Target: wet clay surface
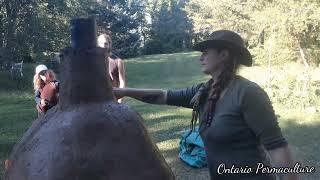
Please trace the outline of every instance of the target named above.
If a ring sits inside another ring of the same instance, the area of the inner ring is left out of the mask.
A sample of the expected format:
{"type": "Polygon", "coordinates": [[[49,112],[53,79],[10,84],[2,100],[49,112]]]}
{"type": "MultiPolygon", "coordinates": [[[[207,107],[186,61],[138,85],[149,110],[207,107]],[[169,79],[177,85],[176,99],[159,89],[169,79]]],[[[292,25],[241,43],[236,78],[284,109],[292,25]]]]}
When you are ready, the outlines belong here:
{"type": "Polygon", "coordinates": [[[174,179],[174,175],[157,148],[150,139],[143,124],[142,119],[139,115],[128,106],[115,102],[110,84],[110,82],[103,81],[102,74],[105,78],[105,68],[102,67],[103,59],[99,62],[101,57],[98,51],[91,51],[88,53],[74,53],[70,54],[66,53],[65,63],[65,73],[66,77],[61,84],[61,94],[58,106],[51,109],[43,116],[37,119],[28,130],[20,141],[16,144],[10,157],[10,165],[5,173],[5,180],[129,180],[169,180],[174,179]],[[89,64],[86,69],[82,66],[86,64],[89,64]],[[91,85],[95,87],[88,87],[83,84],[91,85]],[[74,65],[76,62],[83,65],[74,65]],[[86,76],[82,78],[78,76],[86,76]]]}

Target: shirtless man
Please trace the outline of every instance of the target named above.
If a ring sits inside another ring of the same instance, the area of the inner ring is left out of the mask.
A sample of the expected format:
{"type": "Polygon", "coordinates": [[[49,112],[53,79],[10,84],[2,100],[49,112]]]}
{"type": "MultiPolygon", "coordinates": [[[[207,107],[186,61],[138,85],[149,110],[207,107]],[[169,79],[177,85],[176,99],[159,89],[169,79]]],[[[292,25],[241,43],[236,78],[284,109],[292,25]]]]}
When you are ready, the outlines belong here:
{"type": "MultiPolygon", "coordinates": [[[[98,47],[106,48],[108,50],[107,55],[105,60],[108,61],[108,69],[109,77],[113,87],[122,88],[126,87],[125,86],[125,72],[124,61],[120,58],[113,54],[112,53],[112,41],[110,36],[106,34],[100,34],[97,39],[98,47]]],[[[118,102],[121,103],[123,99],[119,99],[118,102]]]]}

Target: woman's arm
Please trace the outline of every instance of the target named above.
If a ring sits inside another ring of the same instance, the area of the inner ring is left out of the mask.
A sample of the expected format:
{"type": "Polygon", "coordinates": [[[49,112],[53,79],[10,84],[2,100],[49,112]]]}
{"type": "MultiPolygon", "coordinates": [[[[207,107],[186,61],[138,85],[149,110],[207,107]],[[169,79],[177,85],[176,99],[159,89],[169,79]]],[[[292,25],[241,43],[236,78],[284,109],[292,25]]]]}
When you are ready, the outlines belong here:
{"type": "MultiPolygon", "coordinates": [[[[117,60],[118,64],[119,78],[119,84],[120,82],[119,87],[121,88],[125,88],[125,70],[124,63],[122,59],[118,58],[117,60]]],[[[118,99],[118,102],[121,103],[122,103],[122,99],[118,99]]]]}
{"type": "MultiPolygon", "coordinates": [[[[273,108],[270,100],[267,94],[263,89],[258,86],[249,86],[244,92],[242,98],[242,112],[244,119],[248,125],[255,134],[260,140],[262,144],[269,153],[271,157],[273,162],[272,166],[278,168],[283,167],[287,167],[292,168],[293,164],[291,156],[288,148],[288,144],[285,138],[282,134],[281,129],[279,126],[278,121],[273,108]]],[[[296,174],[291,174],[277,174],[280,178],[280,180],[296,180],[298,179],[296,174]]]]}
{"type": "Polygon", "coordinates": [[[128,96],[147,103],[156,104],[165,104],[173,106],[177,106],[181,107],[192,108],[192,106],[190,103],[191,100],[203,84],[204,83],[201,83],[190,87],[178,90],[172,90],[150,89],[145,89],[123,88],[114,88],[114,93],[117,98],[117,99],[121,98],[125,96],[128,96]]]}
{"type": "Polygon", "coordinates": [[[40,92],[41,91],[37,90],[35,92],[35,101],[37,105],[41,105],[41,97],[40,92]]]}
{"type": "MultiPolygon", "coordinates": [[[[292,168],[294,165],[291,156],[290,150],[289,150],[288,146],[283,146],[285,147],[281,147],[274,149],[268,151],[273,163],[273,166],[278,167],[288,167],[292,168]]],[[[278,175],[280,178],[280,180],[298,180],[298,176],[297,175],[292,173],[293,174],[287,173],[289,174],[278,174],[278,175]]]]}
{"type": "Polygon", "coordinates": [[[119,58],[118,61],[119,77],[120,84],[119,87],[121,88],[125,88],[125,69],[123,60],[119,58]]]}
{"type": "Polygon", "coordinates": [[[127,88],[113,88],[113,91],[117,99],[119,99],[126,96],[131,97],[135,99],[139,100],[146,103],[155,104],[166,104],[167,95],[167,91],[166,90],[156,89],[145,89],[127,88]]]}

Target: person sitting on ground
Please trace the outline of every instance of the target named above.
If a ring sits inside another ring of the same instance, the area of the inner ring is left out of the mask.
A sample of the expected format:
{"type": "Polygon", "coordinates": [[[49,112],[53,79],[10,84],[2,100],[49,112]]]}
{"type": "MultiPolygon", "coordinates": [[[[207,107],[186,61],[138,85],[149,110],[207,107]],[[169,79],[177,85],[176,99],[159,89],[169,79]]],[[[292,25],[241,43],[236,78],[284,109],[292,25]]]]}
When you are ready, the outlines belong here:
{"type": "Polygon", "coordinates": [[[38,111],[38,115],[40,115],[46,113],[47,111],[58,103],[59,83],[56,79],[56,75],[53,71],[48,69],[45,65],[38,65],[35,70],[35,73],[33,81],[34,88],[35,92],[35,96],[36,106],[38,111]]]}
{"type": "MultiPolygon", "coordinates": [[[[124,88],[125,86],[126,81],[125,80],[125,70],[124,61],[120,58],[112,53],[112,41],[110,36],[106,34],[102,34],[98,36],[97,41],[98,47],[106,48],[107,50],[106,54],[106,58],[105,60],[107,64],[108,62],[108,68],[107,73],[108,71],[108,77],[109,77],[113,87],[120,88],[124,88]]],[[[121,103],[123,99],[119,99],[118,102],[121,103]]]]}
{"type": "MultiPolygon", "coordinates": [[[[114,93],[117,98],[128,96],[147,103],[158,104],[164,104],[189,108],[193,110],[191,122],[191,129],[193,130],[199,118],[199,133],[203,141],[207,159],[210,175],[212,180],[275,180],[275,175],[262,172],[259,165],[278,168],[281,167],[293,167],[293,161],[291,157],[287,141],[283,136],[271,103],[266,92],[257,84],[236,74],[240,65],[252,66],[252,57],[240,35],[232,31],[226,30],[220,30],[212,33],[209,39],[194,45],[193,49],[202,52],[199,60],[203,73],[210,75],[211,79],[204,83],[200,83],[188,88],[177,90],[145,89],[125,88],[114,88],[114,93]],[[233,168],[241,169],[247,169],[246,173],[234,173],[229,170],[233,168]]],[[[297,180],[297,175],[293,173],[279,174],[281,180],[297,180]]]]}

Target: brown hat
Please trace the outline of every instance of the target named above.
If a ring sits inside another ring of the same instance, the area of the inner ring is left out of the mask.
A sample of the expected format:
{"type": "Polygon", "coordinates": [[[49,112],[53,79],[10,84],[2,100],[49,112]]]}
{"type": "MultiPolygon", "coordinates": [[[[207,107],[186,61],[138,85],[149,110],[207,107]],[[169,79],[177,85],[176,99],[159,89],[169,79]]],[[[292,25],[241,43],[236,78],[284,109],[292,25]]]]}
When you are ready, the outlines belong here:
{"type": "Polygon", "coordinates": [[[238,54],[239,58],[238,59],[240,64],[247,66],[251,66],[252,64],[252,57],[250,53],[247,48],[246,48],[243,40],[240,35],[232,31],[226,30],[218,30],[220,31],[215,31],[210,35],[209,39],[206,40],[196,44],[193,47],[193,49],[198,51],[202,51],[206,49],[213,48],[227,48],[238,54]]]}

